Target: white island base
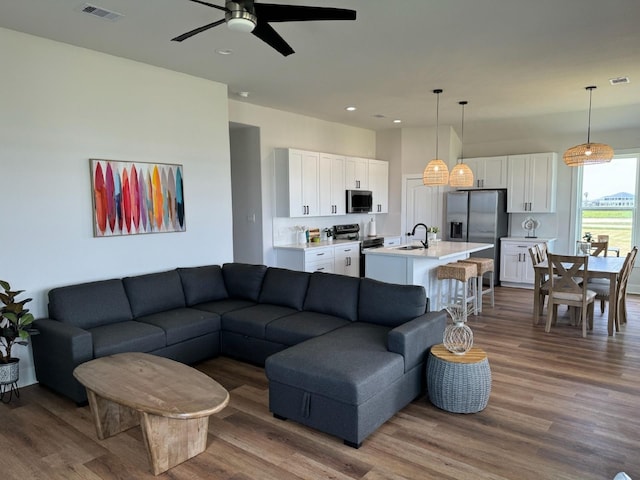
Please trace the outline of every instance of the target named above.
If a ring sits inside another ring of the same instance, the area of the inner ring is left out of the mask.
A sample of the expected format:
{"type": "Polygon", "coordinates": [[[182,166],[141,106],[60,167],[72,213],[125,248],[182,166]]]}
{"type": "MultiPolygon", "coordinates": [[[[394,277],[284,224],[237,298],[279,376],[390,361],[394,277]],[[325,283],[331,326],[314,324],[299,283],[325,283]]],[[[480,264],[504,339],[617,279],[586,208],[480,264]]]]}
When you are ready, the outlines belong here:
{"type": "Polygon", "coordinates": [[[480,243],[440,241],[430,245],[428,249],[402,250],[403,246],[397,247],[372,249],[364,251],[365,256],[365,277],[396,284],[405,284],[420,285],[424,287],[430,300],[430,310],[438,310],[442,308],[437,299],[437,267],[449,263],[468,258],[471,253],[482,251],[493,247],[492,243],[480,243]]]}

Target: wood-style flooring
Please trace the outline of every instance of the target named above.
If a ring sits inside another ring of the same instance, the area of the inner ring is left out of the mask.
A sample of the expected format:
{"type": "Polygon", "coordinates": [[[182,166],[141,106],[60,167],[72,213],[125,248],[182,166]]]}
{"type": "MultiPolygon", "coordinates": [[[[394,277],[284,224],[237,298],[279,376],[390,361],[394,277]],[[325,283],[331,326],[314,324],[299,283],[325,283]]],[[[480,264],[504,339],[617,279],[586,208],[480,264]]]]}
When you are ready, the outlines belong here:
{"type": "Polygon", "coordinates": [[[474,414],[453,414],[437,409],[423,397],[414,401],[370,436],[358,450],[344,446],[341,440],[289,421],[276,420],[269,412],[267,380],[262,369],[226,358],[213,359],[196,366],[223,384],[231,392],[230,406],[211,418],[207,451],[155,478],[150,472],[139,426],[103,441],[97,439],[89,410],[36,385],[21,389],[21,399],[0,407],[0,478],[4,480],[47,479],[143,479],[147,478],[247,480],[332,479],[394,480],[415,479],[504,479],[607,480],[621,470],[640,480],[640,297],[628,297],[629,322],[616,337],[607,337],[606,312],[601,316],[597,305],[594,330],[583,340],[580,329],[567,324],[568,317],[561,318],[550,334],[544,333],[543,318],[538,326],[532,326],[532,291],[497,287],[495,308],[485,307],[483,314],[470,320],[476,344],[488,353],[493,379],[489,404],[484,411],[474,414]]]}

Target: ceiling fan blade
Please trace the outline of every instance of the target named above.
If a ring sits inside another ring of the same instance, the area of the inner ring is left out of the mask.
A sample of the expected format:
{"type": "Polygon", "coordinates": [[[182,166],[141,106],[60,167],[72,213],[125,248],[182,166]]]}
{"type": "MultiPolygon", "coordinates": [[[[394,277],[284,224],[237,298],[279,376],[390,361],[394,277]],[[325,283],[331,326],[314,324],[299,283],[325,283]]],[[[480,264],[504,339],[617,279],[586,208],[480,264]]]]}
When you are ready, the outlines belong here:
{"type": "Polygon", "coordinates": [[[225,18],[217,21],[200,27],[173,38],[172,41],[182,42],[182,41],[187,39],[197,34],[217,26],[221,24],[225,23],[225,18]]]}
{"type": "Polygon", "coordinates": [[[255,15],[263,22],[280,22],[303,21],[330,20],[356,20],[356,11],[347,9],[320,7],[301,6],[258,3],[254,3],[255,15]]]}
{"type": "Polygon", "coordinates": [[[189,0],[195,3],[201,4],[207,6],[221,10],[226,12],[227,10],[226,8],[200,0],[189,0]]]}
{"type": "Polygon", "coordinates": [[[289,45],[270,25],[263,21],[259,20],[257,26],[251,33],[256,36],[276,50],[284,56],[287,56],[296,52],[292,49],[289,45]]]}

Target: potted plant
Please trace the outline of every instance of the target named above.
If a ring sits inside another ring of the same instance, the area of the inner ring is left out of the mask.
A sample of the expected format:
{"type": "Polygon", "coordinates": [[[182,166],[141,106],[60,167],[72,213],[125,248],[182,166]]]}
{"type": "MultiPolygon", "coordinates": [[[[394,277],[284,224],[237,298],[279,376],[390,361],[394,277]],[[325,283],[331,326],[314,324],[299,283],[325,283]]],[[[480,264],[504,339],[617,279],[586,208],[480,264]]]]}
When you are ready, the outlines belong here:
{"type": "Polygon", "coordinates": [[[12,358],[12,348],[14,344],[27,345],[30,334],[36,332],[30,327],[35,318],[24,305],[33,299],[27,298],[19,301],[15,298],[24,292],[23,290],[16,291],[12,291],[9,283],[5,281],[0,281],[0,286],[4,292],[0,291],[0,385],[6,385],[15,383],[18,379],[19,365],[19,358],[12,358]]]}
{"type": "Polygon", "coordinates": [[[437,233],[439,232],[439,228],[436,226],[430,226],[432,227],[427,227],[427,238],[429,243],[433,242],[437,240],[437,233]]]}

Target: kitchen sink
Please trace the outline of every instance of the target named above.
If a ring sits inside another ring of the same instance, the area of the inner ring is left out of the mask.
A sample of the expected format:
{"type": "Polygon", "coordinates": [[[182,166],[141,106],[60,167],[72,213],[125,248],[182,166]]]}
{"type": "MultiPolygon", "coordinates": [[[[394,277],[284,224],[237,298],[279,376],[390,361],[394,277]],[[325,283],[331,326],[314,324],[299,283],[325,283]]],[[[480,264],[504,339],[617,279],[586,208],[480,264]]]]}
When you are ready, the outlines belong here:
{"type": "Polygon", "coordinates": [[[424,247],[423,246],[411,245],[406,245],[404,246],[398,247],[395,249],[400,250],[411,250],[424,249],[424,247]]]}

